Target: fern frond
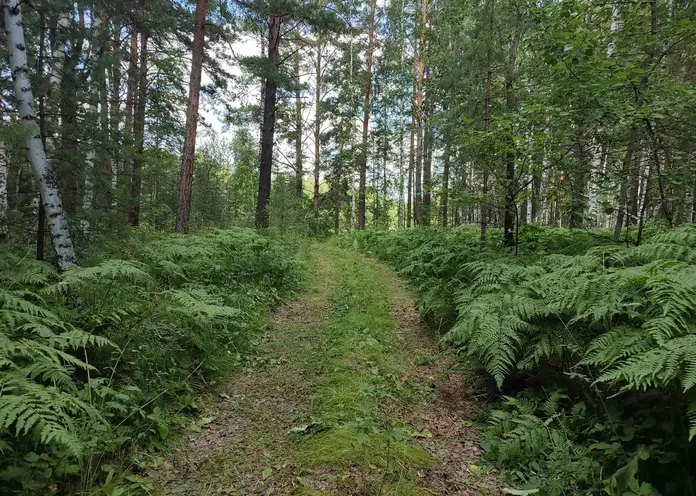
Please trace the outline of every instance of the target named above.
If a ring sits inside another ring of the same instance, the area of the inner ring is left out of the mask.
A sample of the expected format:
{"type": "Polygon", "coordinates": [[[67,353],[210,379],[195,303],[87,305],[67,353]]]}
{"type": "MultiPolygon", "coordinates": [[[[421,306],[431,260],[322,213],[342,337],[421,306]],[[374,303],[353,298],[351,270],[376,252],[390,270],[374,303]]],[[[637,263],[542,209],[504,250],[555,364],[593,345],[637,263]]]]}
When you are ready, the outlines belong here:
{"type": "Polygon", "coordinates": [[[66,294],[72,291],[81,289],[90,284],[103,284],[108,281],[127,281],[135,283],[146,284],[152,280],[151,276],[146,272],[147,265],[137,262],[114,259],[112,259],[91,267],[75,267],[63,273],[61,277],[61,281],[45,289],[46,292],[56,294],[66,294]]]}
{"type": "Polygon", "coordinates": [[[618,363],[598,378],[596,382],[608,382],[619,381],[624,383],[624,389],[646,389],[650,387],[667,386],[672,380],[679,380],[685,392],[696,385],[696,335],[690,335],[671,339],[660,346],[632,356],[618,363]]]}
{"type": "Polygon", "coordinates": [[[648,351],[654,346],[654,341],[647,335],[639,329],[628,327],[620,327],[603,334],[596,338],[589,346],[580,364],[591,365],[602,367],[610,366],[622,360],[634,355],[648,351]]]}

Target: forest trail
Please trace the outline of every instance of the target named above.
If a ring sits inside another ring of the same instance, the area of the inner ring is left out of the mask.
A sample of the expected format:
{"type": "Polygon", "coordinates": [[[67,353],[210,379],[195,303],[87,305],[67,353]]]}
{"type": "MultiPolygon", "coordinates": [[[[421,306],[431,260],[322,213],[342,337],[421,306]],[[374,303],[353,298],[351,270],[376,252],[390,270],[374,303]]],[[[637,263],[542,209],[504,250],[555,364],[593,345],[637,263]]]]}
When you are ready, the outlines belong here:
{"type": "Polygon", "coordinates": [[[232,377],[220,394],[203,400],[207,424],[200,433],[187,434],[163,466],[149,475],[158,483],[160,494],[173,495],[390,495],[453,495],[496,494],[494,480],[476,466],[480,451],[471,419],[478,407],[477,392],[465,384],[451,354],[438,351],[436,336],[421,326],[413,297],[390,268],[351,251],[325,243],[310,246],[310,272],[301,296],[277,309],[262,343],[259,357],[247,370],[232,377]]]}

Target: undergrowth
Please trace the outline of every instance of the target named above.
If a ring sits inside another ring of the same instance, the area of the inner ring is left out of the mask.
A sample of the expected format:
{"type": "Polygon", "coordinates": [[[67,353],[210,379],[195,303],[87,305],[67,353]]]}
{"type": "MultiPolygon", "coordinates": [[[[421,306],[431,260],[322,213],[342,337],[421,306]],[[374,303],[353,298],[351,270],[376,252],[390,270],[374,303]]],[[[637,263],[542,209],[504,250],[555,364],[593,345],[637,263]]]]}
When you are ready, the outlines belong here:
{"type": "MultiPolygon", "coordinates": [[[[309,436],[301,435],[298,440],[299,457],[303,463],[357,470],[360,475],[361,494],[371,495],[388,494],[396,496],[424,494],[415,484],[417,471],[434,463],[433,457],[410,441],[412,437],[407,426],[393,423],[385,410],[390,404],[407,401],[410,393],[400,381],[401,369],[394,357],[393,350],[396,328],[389,312],[388,291],[359,256],[341,250],[332,256],[337,262],[341,284],[331,296],[333,309],[332,316],[325,330],[326,342],[322,344],[320,372],[313,391],[311,414],[315,427],[309,436]]],[[[335,249],[327,245],[328,250],[335,249]]]]}
{"type": "Polygon", "coordinates": [[[143,233],[103,243],[82,256],[88,263],[60,274],[49,264],[32,260],[20,247],[0,254],[0,471],[1,494],[82,494],[95,487],[107,494],[150,492],[151,485],[137,473],[162,459],[156,455],[173,430],[197,426],[195,394],[201,387],[214,387],[217,381],[241,366],[252,351],[269,306],[274,305],[284,293],[295,288],[301,272],[296,257],[284,244],[247,229],[209,231],[185,236],[143,233]]]}
{"type": "Polygon", "coordinates": [[[499,246],[499,232],[490,232],[487,246],[481,250],[478,228],[468,228],[356,233],[347,239],[356,247],[391,263],[418,289],[423,316],[442,328],[444,340],[488,374],[494,387],[507,395],[499,408],[489,413],[483,444],[487,460],[502,469],[507,481],[545,495],[578,494],[650,494],[683,495],[696,493],[696,455],[691,439],[696,433],[696,235],[695,227],[688,226],[664,232],[652,232],[640,246],[610,244],[608,232],[529,227],[522,232],[517,255],[499,246]]]}

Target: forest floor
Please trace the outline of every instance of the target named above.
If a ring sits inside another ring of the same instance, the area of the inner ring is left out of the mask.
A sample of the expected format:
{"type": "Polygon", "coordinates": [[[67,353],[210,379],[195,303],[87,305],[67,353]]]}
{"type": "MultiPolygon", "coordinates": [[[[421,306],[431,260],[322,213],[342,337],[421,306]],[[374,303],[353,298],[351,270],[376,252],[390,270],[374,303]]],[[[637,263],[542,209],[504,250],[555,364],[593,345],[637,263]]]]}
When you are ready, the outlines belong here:
{"type": "Polygon", "coordinates": [[[330,244],[314,244],[309,248],[311,269],[301,296],[277,309],[259,350],[259,356],[248,369],[232,377],[225,387],[201,400],[208,423],[200,432],[183,436],[162,467],[150,473],[161,494],[172,495],[431,495],[490,495],[498,493],[494,476],[477,467],[480,450],[471,418],[481,406],[481,394],[447,351],[438,350],[437,335],[421,326],[413,297],[390,268],[356,253],[330,244]]]}

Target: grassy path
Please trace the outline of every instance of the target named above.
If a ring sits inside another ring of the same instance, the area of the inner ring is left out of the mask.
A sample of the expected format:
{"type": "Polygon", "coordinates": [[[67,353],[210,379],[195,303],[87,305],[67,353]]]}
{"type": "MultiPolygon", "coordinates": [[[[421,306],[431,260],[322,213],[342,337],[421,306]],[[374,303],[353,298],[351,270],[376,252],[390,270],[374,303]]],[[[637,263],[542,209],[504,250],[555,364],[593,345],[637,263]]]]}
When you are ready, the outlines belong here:
{"type": "Polygon", "coordinates": [[[230,495],[366,495],[493,494],[491,480],[479,475],[475,466],[478,450],[475,433],[468,420],[478,406],[464,386],[460,374],[447,373],[454,367],[450,356],[438,353],[434,337],[427,335],[419,325],[412,298],[389,268],[350,251],[327,244],[313,244],[311,269],[303,296],[278,310],[262,346],[262,357],[252,369],[233,377],[225,392],[206,402],[206,416],[213,420],[202,433],[187,437],[164,466],[152,475],[161,488],[161,494],[230,495]]]}

